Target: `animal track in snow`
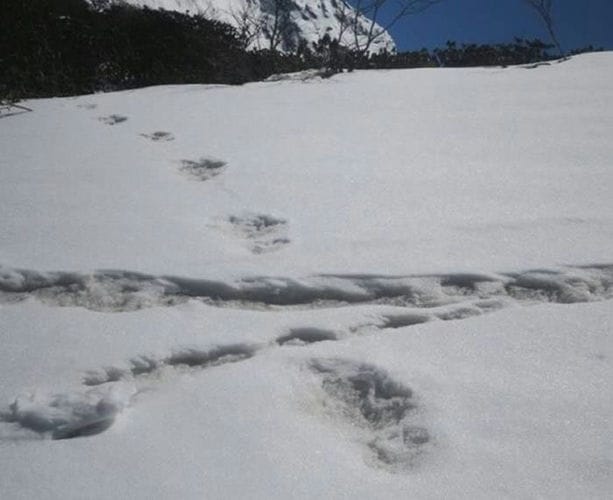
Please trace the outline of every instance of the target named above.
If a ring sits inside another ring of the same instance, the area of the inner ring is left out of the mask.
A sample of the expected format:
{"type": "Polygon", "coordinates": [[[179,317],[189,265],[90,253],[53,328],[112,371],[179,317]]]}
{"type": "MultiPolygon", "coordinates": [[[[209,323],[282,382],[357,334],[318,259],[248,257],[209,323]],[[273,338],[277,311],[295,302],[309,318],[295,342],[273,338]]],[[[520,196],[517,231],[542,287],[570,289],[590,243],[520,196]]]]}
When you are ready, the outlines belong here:
{"type": "Polygon", "coordinates": [[[110,115],[97,118],[102,122],[108,125],[115,125],[126,121],[129,119],[125,116],[116,114],[112,114],[110,115]]]}
{"type": "Polygon", "coordinates": [[[97,108],[97,104],[93,103],[81,103],[83,104],[78,104],[77,107],[83,109],[92,110],[97,108]]]}
{"type": "Polygon", "coordinates": [[[431,440],[430,433],[422,424],[418,406],[411,389],[395,381],[383,370],[371,365],[344,360],[334,359],[323,360],[317,359],[310,363],[311,368],[322,377],[322,387],[328,398],[326,403],[327,409],[349,421],[351,425],[365,430],[361,437],[377,462],[390,470],[399,471],[415,465],[419,457],[427,448],[431,440]]]}
{"type": "Polygon", "coordinates": [[[139,134],[143,137],[155,142],[165,142],[172,141],[175,139],[174,135],[169,132],[163,131],[156,131],[149,134],[140,133],[142,134],[139,134]]]}
{"type": "Polygon", "coordinates": [[[457,320],[464,319],[480,315],[484,312],[480,308],[473,306],[465,306],[463,307],[455,308],[450,310],[437,313],[434,315],[439,319],[444,321],[457,320]]]}
{"type": "MultiPolygon", "coordinates": [[[[260,278],[244,279],[234,283],[117,271],[103,271],[87,274],[64,272],[41,272],[0,268],[0,302],[11,303],[32,296],[50,305],[84,307],[92,310],[118,312],[162,305],[173,305],[196,297],[214,304],[251,308],[264,305],[270,307],[336,307],[353,304],[373,304],[411,306],[422,310],[383,314],[377,328],[402,328],[433,320],[461,319],[497,310],[509,303],[530,304],[547,302],[570,303],[609,299],[613,297],[613,265],[601,265],[498,275],[472,275],[460,274],[394,277],[386,276],[318,276],[301,280],[285,278],[260,278]]],[[[56,439],[84,436],[102,432],[113,424],[116,416],[129,404],[134,393],[127,397],[115,397],[112,389],[170,369],[201,369],[251,358],[259,350],[257,346],[235,344],[207,349],[183,349],[161,358],[142,356],[132,359],[127,368],[109,367],[87,373],[83,383],[87,386],[101,386],[83,393],[54,395],[46,397],[28,396],[17,398],[7,411],[0,414],[0,420],[56,439]]],[[[312,366],[322,375],[325,392],[335,397],[343,412],[364,419],[361,424],[370,430],[368,445],[379,461],[393,469],[406,466],[429,439],[427,431],[413,420],[411,392],[393,384],[385,373],[373,367],[342,362],[317,362],[312,366]],[[388,416],[395,411],[399,411],[396,424],[388,416]]],[[[276,339],[276,345],[302,345],[339,338],[333,331],[311,327],[294,328],[276,339]]]]}
{"type": "Polygon", "coordinates": [[[213,158],[203,157],[197,160],[189,160],[185,159],[180,161],[180,171],[195,180],[204,181],[211,179],[219,175],[227,168],[227,164],[225,161],[213,158]]]}
{"type": "Polygon", "coordinates": [[[148,356],[141,356],[131,359],[128,368],[108,367],[87,373],[82,383],[93,388],[83,392],[60,393],[47,396],[35,395],[26,395],[17,397],[5,412],[0,412],[0,422],[17,425],[19,429],[56,439],[66,439],[96,435],[105,431],[111,427],[119,413],[132,404],[134,398],[139,392],[134,383],[148,376],[153,375],[168,367],[176,369],[203,369],[244,360],[253,356],[258,348],[241,343],[204,349],[188,348],[175,351],[166,357],[158,359],[148,356]]]}
{"type": "MultiPolygon", "coordinates": [[[[419,310],[384,314],[375,326],[382,329],[407,327],[431,320],[456,320],[494,311],[509,304],[576,303],[613,298],[613,265],[591,265],[501,274],[458,274],[405,276],[325,275],[301,279],[270,277],[247,278],[233,282],[151,275],[122,271],[102,271],[91,273],[63,272],[41,272],[0,267],[0,300],[9,303],[32,297],[55,306],[78,306],[99,311],[130,311],[146,307],[177,304],[194,297],[215,304],[246,308],[336,307],[357,304],[395,305],[419,310]]],[[[241,343],[204,349],[182,349],[162,357],[142,356],[132,359],[126,367],[109,367],[87,373],[82,383],[90,388],[82,392],[18,397],[0,416],[3,426],[14,426],[24,432],[60,439],[94,435],[111,427],[122,410],[130,405],[137,392],[135,387],[162,373],[203,369],[252,358],[260,347],[241,343]]],[[[394,381],[384,372],[373,366],[337,360],[313,361],[312,368],[322,377],[322,386],[331,408],[358,425],[367,448],[378,463],[393,470],[400,470],[414,463],[430,443],[429,433],[420,421],[420,413],[410,390],[394,381]]],[[[312,327],[294,328],[277,338],[273,345],[303,345],[338,339],[336,332],[312,327]]],[[[275,225],[271,220],[253,224],[255,233],[275,225]]]]}
{"type": "Polygon", "coordinates": [[[287,228],[288,224],[286,220],[263,214],[248,214],[241,216],[230,216],[228,220],[235,232],[248,240],[250,244],[250,248],[253,254],[261,254],[277,250],[290,243],[287,233],[287,228]]]}

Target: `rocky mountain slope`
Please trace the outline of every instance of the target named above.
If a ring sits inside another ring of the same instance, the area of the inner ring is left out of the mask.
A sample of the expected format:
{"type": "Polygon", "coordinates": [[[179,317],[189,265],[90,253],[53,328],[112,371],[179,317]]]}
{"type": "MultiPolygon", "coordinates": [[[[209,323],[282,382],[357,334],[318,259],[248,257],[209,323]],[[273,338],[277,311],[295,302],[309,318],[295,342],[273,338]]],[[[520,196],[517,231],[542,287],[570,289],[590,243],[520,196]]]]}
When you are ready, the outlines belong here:
{"type": "MultiPolygon", "coordinates": [[[[310,45],[327,34],[333,39],[341,36],[342,45],[352,47],[356,45],[355,31],[357,32],[358,47],[364,47],[372,20],[359,15],[356,31],[352,27],[356,10],[339,0],[109,0],[145,7],[203,14],[208,17],[229,23],[245,34],[249,40],[251,48],[271,48],[271,43],[276,48],[282,50],[294,50],[303,39],[310,45]],[[342,19],[349,20],[342,23],[342,19]]],[[[394,41],[388,33],[384,32],[370,44],[369,52],[378,52],[383,49],[393,50],[395,46],[394,41]]],[[[375,25],[373,33],[383,30],[380,26],[375,25]]]]}

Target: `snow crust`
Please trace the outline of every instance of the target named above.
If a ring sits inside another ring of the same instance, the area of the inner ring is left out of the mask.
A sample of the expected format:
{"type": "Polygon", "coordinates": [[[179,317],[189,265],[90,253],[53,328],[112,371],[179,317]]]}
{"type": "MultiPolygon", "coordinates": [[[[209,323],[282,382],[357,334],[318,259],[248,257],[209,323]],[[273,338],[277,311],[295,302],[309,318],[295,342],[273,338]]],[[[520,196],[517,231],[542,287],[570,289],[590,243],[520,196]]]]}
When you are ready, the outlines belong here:
{"type": "Polygon", "coordinates": [[[613,56],[604,52],[530,69],[524,67],[356,72],[327,80],[294,78],[241,86],[170,86],[24,103],[35,111],[0,116],[0,481],[3,499],[215,498],[608,498],[613,487],[613,342],[612,198],[613,56]]]}

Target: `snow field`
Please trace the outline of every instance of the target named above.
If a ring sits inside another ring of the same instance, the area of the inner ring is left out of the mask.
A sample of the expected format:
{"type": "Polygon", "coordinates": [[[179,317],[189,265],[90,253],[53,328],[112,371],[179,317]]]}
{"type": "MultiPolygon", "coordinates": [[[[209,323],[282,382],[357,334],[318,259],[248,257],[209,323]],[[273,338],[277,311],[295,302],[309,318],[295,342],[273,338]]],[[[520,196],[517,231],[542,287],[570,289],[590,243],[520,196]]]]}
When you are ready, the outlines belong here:
{"type": "Polygon", "coordinates": [[[359,72],[306,82],[294,79],[242,86],[172,86],[26,103],[35,111],[0,118],[0,340],[0,465],[3,498],[479,498],[607,498],[612,488],[612,421],[613,223],[611,147],[613,58],[602,52],[540,67],[359,72]]]}

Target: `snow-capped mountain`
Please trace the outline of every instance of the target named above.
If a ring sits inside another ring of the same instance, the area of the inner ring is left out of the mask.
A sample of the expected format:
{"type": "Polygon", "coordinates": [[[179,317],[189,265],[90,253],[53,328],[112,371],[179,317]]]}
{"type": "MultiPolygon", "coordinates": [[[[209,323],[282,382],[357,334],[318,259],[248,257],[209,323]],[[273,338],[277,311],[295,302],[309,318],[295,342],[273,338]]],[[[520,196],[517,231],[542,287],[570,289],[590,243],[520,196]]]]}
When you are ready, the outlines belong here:
{"type": "MultiPolygon", "coordinates": [[[[247,31],[251,48],[270,48],[272,39],[279,38],[276,48],[283,50],[293,50],[302,39],[310,45],[327,34],[333,39],[340,37],[342,44],[354,48],[356,39],[352,26],[356,11],[339,0],[110,0],[142,7],[160,8],[182,12],[196,13],[231,24],[241,31],[247,31]],[[275,18],[277,27],[278,34],[275,34],[275,18]],[[279,22],[280,16],[285,18],[279,22]],[[343,23],[341,19],[349,20],[343,23]],[[280,10],[286,13],[279,14],[280,10]]],[[[371,44],[368,51],[375,53],[383,49],[392,50],[396,47],[390,35],[379,26],[375,25],[373,33],[382,32],[371,44]]],[[[358,47],[364,47],[372,20],[360,15],[357,25],[358,47]]]]}

